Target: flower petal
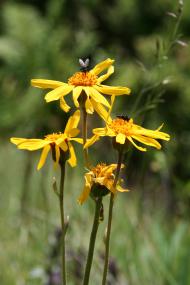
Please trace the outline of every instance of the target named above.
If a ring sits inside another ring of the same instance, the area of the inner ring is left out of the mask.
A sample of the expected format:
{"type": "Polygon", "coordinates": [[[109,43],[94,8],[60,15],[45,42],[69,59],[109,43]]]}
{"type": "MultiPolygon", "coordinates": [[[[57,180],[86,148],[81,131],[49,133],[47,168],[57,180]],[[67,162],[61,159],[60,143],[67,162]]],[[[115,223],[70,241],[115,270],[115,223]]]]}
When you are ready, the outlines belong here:
{"type": "Polygon", "coordinates": [[[89,89],[89,93],[91,98],[95,101],[104,105],[109,108],[111,107],[109,103],[104,97],[104,96],[99,93],[95,88],[91,87],[87,88],[89,89]]]}
{"type": "Polygon", "coordinates": [[[138,135],[132,135],[132,139],[133,138],[138,141],[147,145],[154,147],[158,149],[161,149],[161,146],[159,142],[152,138],[143,136],[142,135],[136,136],[138,135]]]}
{"type": "Polygon", "coordinates": [[[49,102],[57,100],[61,98],[61,97],[66,95],[72,91],[74,87],[70,85],[66,84],[63,85],[47,93],[45,97],[46,102],[49,102]]]}
{"type": "Polygon", "coordinates": [[[95,88],[100,92],[107,95],[117,95],[115,96],[122,95],[130,95],[131,91],[130,88],[126,87],[116,86],[98,85],[95,85],[95,88]]]}
{"type": "Polygon", "coordinates": [[[90,72],[92,72],[96,75],[100,74],[104,69],[106,69],[114,63],[114,60],[113,60],[109,58],[105,60],[96,65],[90,72]]]}
{"type": "Polygon", "coordinates": [[[68,150],[68,146],[66,142],[64,140],[60,145],[59,143],[59,147],[65,152],[68,150]]]}
{"type": "Polygon", "coordinates": [[[37,170],[40,170],[43,166],[44,165],[48,154],[51,148],[50,145],[46,145],[43,149],[41,154],[39,162],[37,168],[37,170]]]}
{"type": "Polygon", "coordinates": [[[78,109],[79,105],[78,99],[83,89],[83,87],[82,86],[78,86],[74,88],[73,91],[73,101],[76,107],[77,107],[78,109]]]}
{"type": "Polygon", "coordinates": [[[70,130],[69,133],[69,137],[73,137],[77,136],[80,132],[80,130],[76,128],[74,128],[70,130]]]}
{"type": "Polygon", "coordinates": [[[40,149],[49,144],[49,141],[40,139],[26,139],[20,138],[22,139],[18,138],[11,138],[11,142],[15,144],[16,144],[19,149],[25,149],[31,151],[37,150],[40,149]]]}
{"type": "Polygon", "coordinates": [[[13,144],[17,145],[27,140],[26,138],[17,138],[14,137],[10,138],[10,140],[13,144]]]}
{"type": "Polygon", "coordinates": [[[83,144],[83,139],[81,138],[70,138],[70,141],[75,141],[81,144],[83,144]]]}
{"type": "Polygon", "coordinates": [[[90,99],[87,98],[85,104],[86,112],[89,114],[93,114],[94,113],[94,109],[90,99]]]}
{"type": "Polygon", "coordinates": [[[71,130],[77,128],[80,118],[80,110],[79,110],[75,111],[75,112],[72,116],[71,115],[66,125],[65,129],[65,133],[68,134],[69,134],[71,130]]]}
{"type": "Polygon", "coordinates": [[[114,66],[111,65],[108,69],[106,74],[103,75],[99,77],[97,81],[98,83],[99,84],[104,81],[108,78],[110,77],[110,75],[114,73],[114,66]]]}
{"type": "Polygon", "coordinates": [[[98,114],[104,121],[109,122],[111,121],[111,119],[108,112],[106,110],[102,105],[103,104],[98,103],[91,98],[92,106],[93,104],[94,109],[98,114]]]}
{"type": "Polygon", "coordinates": [[[91,188],[88,184],[87,187],[85,184],[83,191],[78,199],[78,203],[81,205],[86,201],[90,193],[91,188]]]}
{"type": "Polygon", "coordinates": [[[159,131],[163,125],[163,123],[158,129],[154,130],[151,130],[147,129],[135,124],[133,124],[133,129],[134,135],[141,135],[155,139],[159,139],[166,140],[166,141],[170,140],[170,135],[166,133],[162,132],[159,131]]]}
{"type": "Polygon", "coordinates": [[[99,140],[99,136],[95,135],[93,136],[89,139],[87,139],[87,141],[85,145],[84,144],[84,149],[88,148],[89,147],[93,144],[98,140],[99,140]]]}
{"type": "Polygon", "coordinates": [[[118,134],[117,134],[116,138],[116,142],[122,144],[124,144],[126,139],[126,136],[124,134],[120,133],[118,134]]]}
{"type": "Polygon", "coordinates": [[[62,96],[60,99],[60,107],[63,111],[67,113],[70,109],[70,107],[66,102],[62,96]]]}
{"type": "Polygon", "coordinates": [[[61,86],[65,84],[64,82],[56,81],[52,80],[40,79],[33,79],[32,78],[31,83],[32,86],[44,89],[54,89],[61,86]]]}
{"type": "Polygon", "coordinates": [[[93,133],[96,135],[101,136],[108,136],[113,137],[117,135],[109,128],[107,127],[103,128],[97,128],[93,129],[93,133]]]}
{"type": "Polygon", "coordinates": [[[129,192],[130,190],[129,189],[125,189],[119,185],[117,185],[116,188],[117,191],[122,192],[129,192]]]}
{"type": "Polygon", "coordinates": [[[60,151],[59,146],[55,145],[55,150],[56,164],[60,163],[59,162],[60,156],[60,151]]]}
{"type": "Polygon", "coordinates": [[[70,157],[68,161],[68,163],[69,163],[71,167],[75,167],[77,163],[77,161],[74,149],[71,143],[69,141],[68,144],[70,153],[70,157]]]}
{"type": "Polygon", "coordinates": [[[148,150],[145,148],[143,148],[137,145],[130,136],[127,136],[127,139],[139,150],[144,152],[148,150]]]}

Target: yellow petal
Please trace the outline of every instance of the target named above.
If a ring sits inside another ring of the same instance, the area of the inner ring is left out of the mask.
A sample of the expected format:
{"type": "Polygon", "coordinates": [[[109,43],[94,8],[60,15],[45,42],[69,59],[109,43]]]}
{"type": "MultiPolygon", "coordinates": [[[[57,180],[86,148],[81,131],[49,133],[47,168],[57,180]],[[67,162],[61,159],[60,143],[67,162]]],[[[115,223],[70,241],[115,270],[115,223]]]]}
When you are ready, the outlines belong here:
{"type": "Polygon", "coordinates": [[[77,163],[77,161],[74,149],[71,143],[69,141],[68,144],[70,153],[70,157],[68,161],[68,163],[69,163],[71,167],[75,167],[77,163]]]}
{"type": "Polygon", "coordinates": [[[111,117],[110,119],[109,114],[103,106],[99,103],[98,103],[91,98],[91,101],[93,105],[94,109],[103,120],[109,122],[111,121],[111,117]]]}
{"type": "Polygon", "coordinates": [[[76,107],[77,107],[78,109],[79,105],[78,99],[83,89],[83,87],[82,86],[78,86],[74,88],[73,91],[73,101],[76,107]]]}
{"type": "Polygon", "coordinates": [[[65,129],[65,133],[67,133],[67,134],[73,129],[77,128],[80,118],[80,110],[79,110],[75,111],[75,112],[72,116],[71,115],[66,125],[65,129]]]}
{"type": "Polygon", "coordinates": [[[59,146],[65,153],[68,149],[68,147],[66,142],[64,140],[60,145],[59,143],[59,146]]]}
{"type": "Polygon", "coordinates": [[[74,87],[70,85],[66,84],[63,85],[47,93],[45,97],[46,102],[49,102],[57,100],[71,92],[74,87]]]}
{"type": "Polygon", "coordinates": [[[96,85],[95,88],[100,92],[107,95],[117,95],[115,96],[122,95],[130,95],[131,90],[127,87],[115,86],[99,85],[96,85]]]}
{"type": "Polygon", "coordinates": [[[70,130],[69,133],[69,137],[73,137],[77,136],[80,132],[80,130],[76,128],[74,128],[70,130]]]}
{"type": "Polygon", "coordinates": [[[145,148],[143,148],[137,145],[130,136],[127,136],[127,139],[139,150],[144,152],[148,150],[145,148]]]}
{"type": "Polygon", "coordinates": [[[161,146],[159,142],[152,138],[143,136],[141,135],[138,136],[136,135],[131,136],[136,140],[147,145],[154,147],[158,149],[161,149],[161,146]]]}
{"type": "Polygon", "coordinates": [[[78,203],[81,205],[86,201],[90,193],[91,188],[88,184],[88,186],[85,185],[82,193],[78,199],[78,203]]]}
{"type": "Polygon", "coordinates": [[[93,144],[98,140],[99,140],[99,136],[95,135],[93,136],[89,139],[87,139],[87,141],[84,147],[84,149],[88,148],[89,147],[93,144]]]}
{"type": "Polygon", "coordinates": [[[70,107],[66,102],[62,96],[60,99],[60,107],[64,112],[68,112],[70,109],[70,107]]]}
{"type": "Polygon", "coordinates": [[[94,113],[94,109],[92,104],[90,100],[90,99],[87,98],[85,104],[86,112],[89,114],[93,114],[94,113]]]}
{"type": "Polygon", "coordinates": [[[117,135],[109,128],[107,127],[105,128],[97,128],[93,129],[93,133],[99,136],[108,136],[113,137],[117,135]]]}
{"type": "Polygon", "coordinates": [[[90,97],[95,101],[104,105],[109,108],[110,108],[110,104],[108,102],[104,97],[104,96],[99,93],[96,89],[92,87],[88,87],[90,97]]]}
{"type": "Polygon", "coordinates": [[[70,138],[70,141],[75,141],[81,144],[83,144],[83,139],[81,138],[70,138]]]}
{"type": "Polygon", "coordinates": [[[55,145],[55,150],[56,164],[60,163],[59,162],[60,156],[60,151],[59,146],[55,145]]]}
{"type": "MultiPolygon", "coordinates": [[[[166,133],[158,131],[159,130],[150,130],[139,126],[135,124],[133,125],[134,131],[134,135],[141,135],[153,138],[154,139],[159,139],[166,140],[166,141],[170,140],[170,135],[166,133]]],[[[159,129],[162,127],[157,128],[159,129]]]]}
{"type": "Polygon", "coordinates": [[[26,139],[12,138],[11,141],[12,142],[17,145],[18,148],[21,149],[25,149],[31,151],[37,150],[40,149],[49,144],[49,142],[41,139],[26,139]]]}
{"type": "Polygon", "coordinates": [[[125,189],[123,188],[119,185],[117,185],[116,188],[117,191],[122,192],[129,192],[129,189],[125,189]]]}
{"type": "Polygon", "coordinates": [[[37,168],[37,170],[41,169],[45,163],[47,156],[51,148],[50,145],[46,145],[43,149],[41,155],[37,168]]]}
{"type": "Polygon", "coordinates": [[[33,79],[32,78],[31,83],[32,86],[44,89],[54,89],[61,86],[65,84],[64,82],[56,81],[52,80],[40,79],[33,79]]]}
{"type": "Polygon", "coordinates": [[[117,134],[116,138],[116,142],[122,144],[124,144],[126,139],[126,136],[124,134],[120,133],[118,134],[117,134]]]}
{"type": "Polygon", "coordinates": [[[27,140],[26,138],[17,138],[14,137],[10,138],[10,140],[13,144],[17,145],[27,140]]]}
{"type": "Polygon", "coordinates": [[[109,58],[107,59],[106,60],[101,62],[94,67],[90,72],[92,72],[96,75],[100,74],[103,70],[109,68],[109,66],[111,66],[114,62],[115,61],[109,58]]]}
{"type": "Polygon", "coordinates": [[[97,81],[99,84],[104,81],[108,78],[110,77],[110,75],[114,73],[114,66],[111,65],[108,69],[107,73],[99,77],[97,81]]]}

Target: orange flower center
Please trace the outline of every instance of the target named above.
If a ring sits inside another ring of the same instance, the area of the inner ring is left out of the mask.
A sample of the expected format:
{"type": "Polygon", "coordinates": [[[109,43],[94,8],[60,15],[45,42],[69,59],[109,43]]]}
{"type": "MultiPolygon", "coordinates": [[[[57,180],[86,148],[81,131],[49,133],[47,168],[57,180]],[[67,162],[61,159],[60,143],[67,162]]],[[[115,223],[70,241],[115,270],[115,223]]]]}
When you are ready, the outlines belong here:
{"type": "Polygon", "coordinates": [[[107,170],[106,172],[107,165],[104,163],[100,163],[98,164],[94,167],[91,170],[96,178],[101,177],[105,178],[106,179],[112,179],[113,181],[114,176],[112,171],[108,170],[110,171],[107,170]]]}
{"type": "Polygon", "coordinates": [[[59,132],[61,133],[55,133],[46,135],[44,139],[49,141],[53,143],[54,142],[58,139],[62,137],[63,135],[63,133],[59,132]]]}
{"type": "Polygon", "coordinates": [[[125,135],[126,136],[127,136],[131,135],[133,127],[133,121],[132,119],[128,120],[126,120],[119,118],[117,118],[113,120],[109,125],[109,126],[116,134],[121,133],[125,135]]]}
{"type": "Polygon", "coordinates": [[[76,86],[92,86],[96,84],[97,82],[97,76],[94,74],[90,72],[78,72],[76,73],[68,79],[68,84],[76,86]]]}

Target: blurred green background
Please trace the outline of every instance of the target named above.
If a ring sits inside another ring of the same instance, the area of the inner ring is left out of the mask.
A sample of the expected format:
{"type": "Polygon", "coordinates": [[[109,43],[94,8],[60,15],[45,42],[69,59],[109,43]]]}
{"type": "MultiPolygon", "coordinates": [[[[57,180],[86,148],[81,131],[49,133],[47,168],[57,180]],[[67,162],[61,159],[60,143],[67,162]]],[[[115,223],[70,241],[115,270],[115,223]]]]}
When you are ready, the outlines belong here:
{"type": "MultiPolygon", "coordinates": [[[[64,81],[79,69],[78,58],[90,56],[93,65],[109,57],[115,59],[115,73],[105,84],[129,86],[132,90],[132,97],[119,97],[113,110],[114,114],[127,114],[146,127],[155,129],[164,122],[163,130],[171,134],[171,141],[164,145],[161,151],[151,149],[145,154],[133,149],[125,157],[127,168],[123,175],[130,192],[118,195],[114,211],[113,232],[111,243],[111,258],[108,284],[131,285],[190,285],[190,230],[189,226],[190,210],[190,126],[190,49],[188,44],[190,36],[190,1],[156,0],[152,1],[144,0],[92,0],[6,1],[0,2],[0,165],[1,192],[0,207],[0,284],[5,285],[36,285],[40,284],[53,285],[59,284],[59,212],[57,198],[52,189],[52,177],[59,178],[59,172],[53,169],[50,159],[45,167],[38,173],[36,169],[39,153],[30,153],[18,150],[8,142],[11,136],[35,138],[63,129],[68,116],[60,110],[58,102],[46,104],[44,100],[45,91],[30,87],[30,78],[43,78],[64,81]]],[[[84,170],[82,164],[82,155],[79,154],[77,168],[67,170],[66,195],[66,214],[70,216],[67,237],[68,279],[70,284],[80,284],[84,265],[93,213],[93,202],[89,200],[82,207],[77,204],[77,198],[82,190],[84,170]]],[[[108,197],[104,197],[105,219],[100,226],[90,285],[99,285],[103,267],[103,237],[106,225],[108,197]]],[[[108,140],[102,140],[89,150],[94,164],[103,159],[108,162],[115,162],[116,156],[108,140]]],[[[97,126],[96,116],[89,123],[89,128],[97,126]]]]}

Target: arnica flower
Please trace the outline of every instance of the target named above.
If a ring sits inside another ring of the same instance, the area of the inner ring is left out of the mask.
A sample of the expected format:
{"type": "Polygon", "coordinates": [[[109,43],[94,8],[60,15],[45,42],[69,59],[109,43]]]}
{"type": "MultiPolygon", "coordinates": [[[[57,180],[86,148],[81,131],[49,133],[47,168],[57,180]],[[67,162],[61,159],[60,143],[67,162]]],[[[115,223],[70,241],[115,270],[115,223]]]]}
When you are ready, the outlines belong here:
{"type": "MultiPolygon", "coordinates": [[[[105,196],[111,192],[115,194],[116,194],[116,191],[122,192],[126,192],[130,190],[122,188],[120,184],[123,180],[119,180],[115,188],[114,185],[114,181],[115,177],[114,172],[117,168],[117,164],[113,164],[107,165],[103,163],[99,163],[101,164],[97,164],[97,166],[93,167],[90,171],[86,173],[84,177],[85,179],[85,185],[82,193],[78,200],[80,204],[84,203],[90,194],[93,198],[95,198],[105,196]]],[[[124,165],[122,165],[123,169],[124,165]]]]}
{"type": "Polygon", "coordinates": [[[113,62],[115,61],[109,58],[97,64],[94,68],[89,71],[81,71],[77,72],[69,78],[67,83],[57,81],[41,79],[32,79],[31,82],[32,86],[44,89],[54,89],[47,93],[45,97],[46,102],[56,101],[60,99],[60,105],[62,109],[66,112],[68,112],[70,108],[67,104],[64,98],[67,95],[72,91],[74,105],[79,109],[79,102],[81,99],[80,95],[83,96],[83,100],[85,100],[85,108],[87,113],[92,114],[95,110],[101,117],[105,118],[106,114],[106,109],[102,106],[110,107],[109,103],[102,94],[109,95],[129,95],[131,90],[127,87],[113,86],[102,85],[101,83],[109,77],[114,71],[113,62]],[[106,68],[107,72],[106,73],[98,77],[98,75],[103,72],[106,68]]]}
{"type": "Polygon", "coordinates": [[[38,149],[43,149],[41,155],[37,168],[38,170],[42,168],[45,163],[48,154],[51,149],[52,151],[52,157],[56,164],[58,164],[61,156],[61,152],[68,154],[68,162],[72,167],[76,166],[77,161],[74,149],[71,141],[75,141],[81,144],[84,142],[81,138],[76,138],[76,137],[80,131],[77,127],[79,122],[80,116],[80,112],[78,109],[69,119],[65,128],[64,133],[55,133],[47,135],[42,139],[34,139],[18,138],[14,138],[14,137],[10,139],[11,142],[17,145],[18,149],[25,149],[31,151],[40,150],[38,149]],[[70,158],[69,156],[70,152],[70,158]]]}
{"type": "Polygon", "coordinates": [[[169,141],[170,137],[169,134],[160,131],[163,125],[161,125],[158,129],[154,130],[150,130],[142,127],[138,125],[134,124],[133,120],[134,119],[123,116],[118,116],[117,118],[112,120],[111,118],[108,119],[107,124],[105,128],[97,128],[93,130],[94,136],[90,139],[88,141],[85,145],[85,149],[91,145],[99,139],[99,137],[109,136],[110,137],[115,138],[115,142],[121,145],[125,145],[127,146],[129,142],[133,144],[138,150],[142,151],[146,151],[147,149],[138,145],[137,145],[135,141],[137,141],[146,145],[157,148],[157,149],[161,149],[161,145],[157,140],[157,139],[169,141]]]}

